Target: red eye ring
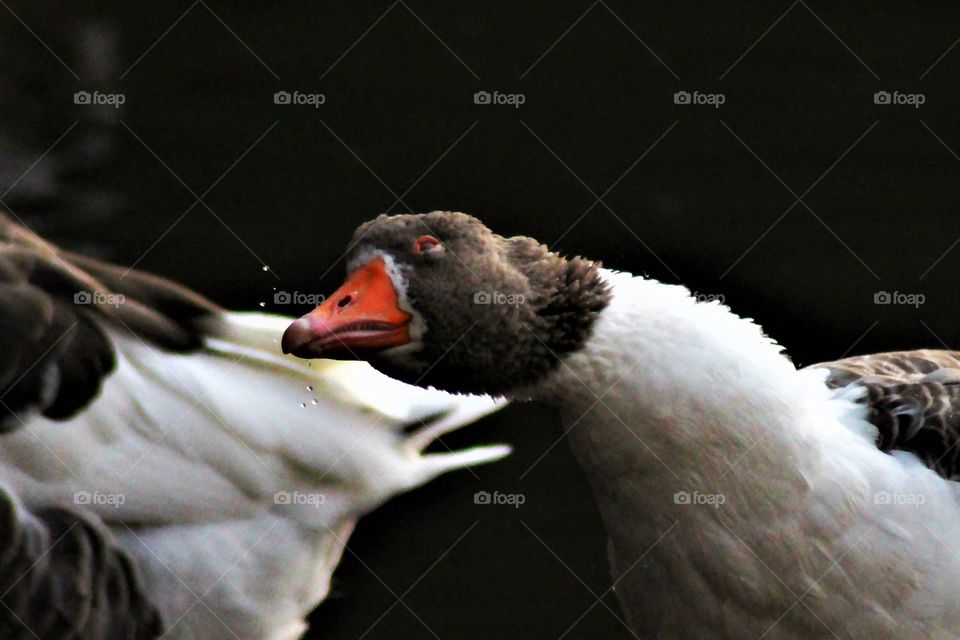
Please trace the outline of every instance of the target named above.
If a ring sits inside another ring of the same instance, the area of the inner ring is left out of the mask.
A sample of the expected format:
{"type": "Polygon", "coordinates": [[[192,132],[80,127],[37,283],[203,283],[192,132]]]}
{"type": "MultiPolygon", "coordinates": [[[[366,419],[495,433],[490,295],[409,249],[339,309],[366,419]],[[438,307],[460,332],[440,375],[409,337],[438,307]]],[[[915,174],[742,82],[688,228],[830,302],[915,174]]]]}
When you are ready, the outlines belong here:
{"type": "Polygon", "coordinates": [[[440,240],[433,236],[429,235],[422,235],[414,242],[414,250],[418,253],[426,253],[438,250],[442,247],[440,240]]]}

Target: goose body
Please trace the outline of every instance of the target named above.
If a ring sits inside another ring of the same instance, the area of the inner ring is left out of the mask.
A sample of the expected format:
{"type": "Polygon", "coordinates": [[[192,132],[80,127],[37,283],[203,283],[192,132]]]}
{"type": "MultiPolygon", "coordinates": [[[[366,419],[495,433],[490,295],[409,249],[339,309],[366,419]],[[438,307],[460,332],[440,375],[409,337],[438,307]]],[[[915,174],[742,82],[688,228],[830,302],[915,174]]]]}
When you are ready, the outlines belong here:
{"type": "Polygon", "coordinates": [[[721,304],[697,301],[686,288],[604,269],[580,258],[564,259],[529,238],[502,238],[463,213],[437,213],[379,218],[357,229],[349,279],[329,303],[291,326],[284,336],[284,349],[300,355],[352,356],[325,337],[354,322],[382,317],[359,302],[370,266],[382,259],[399,308],[411,317],[408,337],[362,355],[380,369],[406,381],[424,380],[424,369],[443,371],[427,383],[453,391],[478,390],[559,406],[567,438],[592,487],[608,533],[613,585],[630,625],[643,640],[821,639],[887,640],[960,637],[960,546],[960,501],[955,447],[960,431],[960,354],[931,350],[857,357],[798,370],[756,323],[739,317],[721,304]],[[477,291],[509,293],[525,304],[476,303],[477,291]]]}
{"type": "Polygon", "coordinates": [[[737,317],[722,305],[697,302],[686,289],[605,270],[613,295],[582,349],[566,358],[554,375],[528,393],[560,406],[571,446],[589,478],[610,537],[609,550],[615,588],[630,623],[641,638],[770,639],[857,638],[956,638],[960,632],[960,601],[952,595],[960,581],[960,565],[955,538],[960,522],[959,486],[931,470],[911,453],[879,451],[877,428],[869,422],[860,385],[829,389],[826,368],[798,370],[754,323],[737,317]]]}
{"type": "Polygon", "coordinates": [[[0,437],[0,593],[6,609],[0,611],[2,637],[152,638],[293,640],[305,632],[304,618],[327,594],[331,577],[356,520],[391,497],[418,486],[444,472],[504,456],[504,447],[485,447],[443,454],[422,454],[429,442],[497,408],[490,399],[454,396],[397,383],[362,363],[297,361],[279,354],[279,338],[290,319],[260,314],[228,313],[174,284],[60,252],[22,228],[0,218],[0,300],[6,313],[0,423],[8,432],[0,437]],[[126,297],[116,304],[76,303],[76,291],[126,297]]]}

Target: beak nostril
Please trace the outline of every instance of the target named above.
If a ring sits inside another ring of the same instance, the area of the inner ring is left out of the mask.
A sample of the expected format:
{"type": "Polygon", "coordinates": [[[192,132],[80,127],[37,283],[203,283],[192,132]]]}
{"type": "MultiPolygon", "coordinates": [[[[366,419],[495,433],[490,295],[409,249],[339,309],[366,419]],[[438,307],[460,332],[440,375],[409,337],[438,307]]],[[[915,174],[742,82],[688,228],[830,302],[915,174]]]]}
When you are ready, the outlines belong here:
{"type": "Polygon", "coordinates": [[[352,301],[352,295],[348,294],[342,298],[336,303],[339,308],[344,308],[349,305],[352,301]]]}

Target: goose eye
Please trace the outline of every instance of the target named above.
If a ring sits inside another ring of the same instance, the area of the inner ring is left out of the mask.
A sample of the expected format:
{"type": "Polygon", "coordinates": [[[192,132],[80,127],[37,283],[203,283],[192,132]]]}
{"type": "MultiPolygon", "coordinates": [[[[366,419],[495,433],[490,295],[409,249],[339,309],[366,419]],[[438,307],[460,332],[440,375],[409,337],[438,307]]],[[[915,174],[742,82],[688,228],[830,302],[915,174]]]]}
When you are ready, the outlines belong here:
{"type": "Polygon", "coordinates": [[[427,235],[423,235],[418,238],[414,244],[414,250],[418,253],[429,253],[439,251],[442,247],[440,240],[433,236],[427,235]]]}

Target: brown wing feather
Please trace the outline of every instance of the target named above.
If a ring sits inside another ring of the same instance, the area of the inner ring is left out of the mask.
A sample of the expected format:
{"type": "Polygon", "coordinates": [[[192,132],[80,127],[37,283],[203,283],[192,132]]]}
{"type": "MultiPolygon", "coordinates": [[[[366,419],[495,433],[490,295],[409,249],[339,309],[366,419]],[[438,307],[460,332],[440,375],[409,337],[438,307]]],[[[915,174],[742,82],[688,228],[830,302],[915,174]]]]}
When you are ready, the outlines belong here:
{"type": "Polygon", "coordinates": [[[948,479],[960,479],[960,351],[919,350],[859,356],[813,366],[829,370],[827,385],[832,388],[841,388],[856,384],[868,391],[862,401],[869,409],[868,420],[879,429],[878,446],[883,451],[903,450],[913,452],[932,469],[948,479]]]}
{"type": "Polygon", "coordinates": [[[0,591],[3,595],[3,605],[0,609],[0,637],[9,640],[47,638],[103,640],[116,639],[146,640],[160,637],[163,632],[163,621],[142,581],[134,563],[96,516],[63,508],[51,508],[33,513],[28,511],[0,485],[0,591]]]}
{"type": "Polygon", "coordinates": [[[61,251],[0,213],[0,431],[15,428],[23,423],[31,411],[37,410],[47,417],[59,419],[71,416],[97,394],[104,379],[115,368],[115,354],[103,327],[110,326],[132,333],[165,349],[183,351],[198,348],[202,337],[202,320],[221,311],[216,305],[191,291],[164,279],[61,251]]]}

